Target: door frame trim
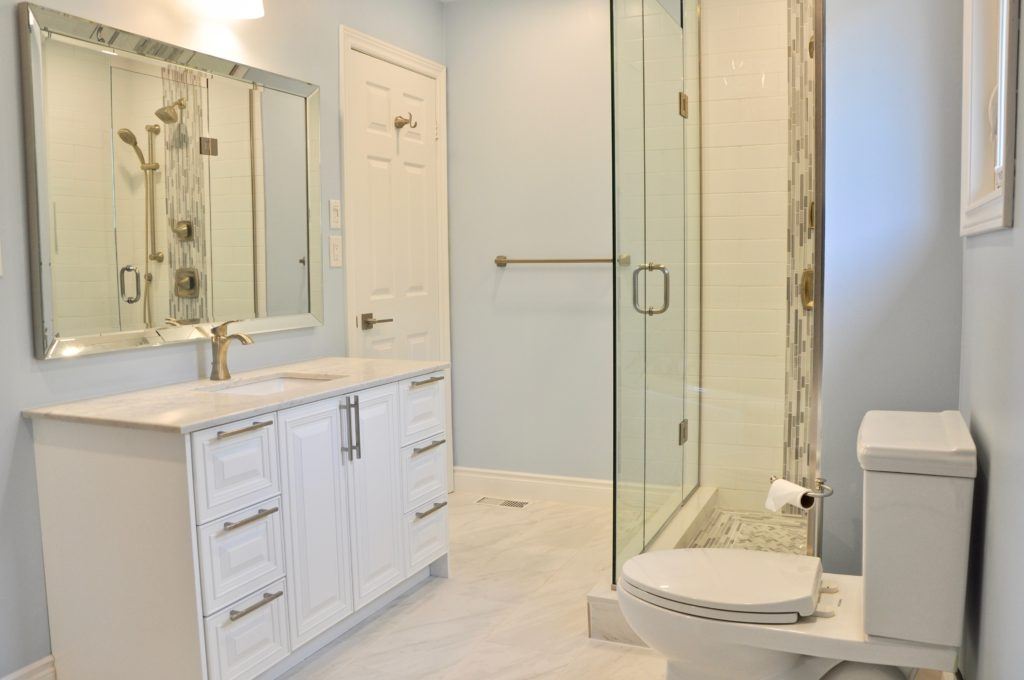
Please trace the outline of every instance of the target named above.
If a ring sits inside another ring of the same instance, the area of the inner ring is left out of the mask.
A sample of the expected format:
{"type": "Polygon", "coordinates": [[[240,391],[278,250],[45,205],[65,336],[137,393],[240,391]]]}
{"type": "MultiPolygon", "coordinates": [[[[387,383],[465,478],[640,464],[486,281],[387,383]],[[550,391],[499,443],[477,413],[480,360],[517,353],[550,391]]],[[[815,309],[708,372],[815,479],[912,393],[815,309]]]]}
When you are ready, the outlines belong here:
{"type": "MultiPolygon", "coordinates": [[[[352,158],[345,153],[348,119],[345,113],[348,92],[346,88],[347,61],[352,53],[360,53],[411,71],[434,80],[436,93],[437,146],[437,188],[439,304],[438,313],[441,360],[451,362],[451,338],[447,148],[446,66],[441,64],[342,24],[339,29],[340,63],[339,103],[340,137],[343,176],[342,183],[343,217],[341,233],[347,241],[343,249],[346,284],[345,321],[347,347],[350,355],[360,328],[349,318],[355,307],[354,292],[356,288],[352,284],[353,249],[352,244],[354,235],[347,227],[354,220],[349,195],[349,181],[356,169],[352,158]]],[[[452,403],[451,380],[446,382],[447,400],[447,432],[452,433],[452,403]]],[[[453,488],[454,445],[449,445],[449,490],[453,488]]],[[[336,235],[329,227],[326,232],[336,235]]]]}

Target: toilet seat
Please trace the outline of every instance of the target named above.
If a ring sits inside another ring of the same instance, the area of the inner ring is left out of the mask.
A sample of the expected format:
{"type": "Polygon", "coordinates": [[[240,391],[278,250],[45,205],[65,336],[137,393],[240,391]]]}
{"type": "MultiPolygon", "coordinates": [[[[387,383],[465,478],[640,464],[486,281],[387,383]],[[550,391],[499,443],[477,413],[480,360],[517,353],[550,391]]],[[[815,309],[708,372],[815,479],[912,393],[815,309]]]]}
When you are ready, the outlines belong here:
{"type": "Polygon", "coordinates": [[[649,552],[630,559],[624,566],[619,586],[632,595],[653,605],[692,616],[739,623],[770,624],[796,623],[800,617],[812,616],[817,606],[822,574],[820,559],[806,556],[731,549],[700,548],[649,552]]]}

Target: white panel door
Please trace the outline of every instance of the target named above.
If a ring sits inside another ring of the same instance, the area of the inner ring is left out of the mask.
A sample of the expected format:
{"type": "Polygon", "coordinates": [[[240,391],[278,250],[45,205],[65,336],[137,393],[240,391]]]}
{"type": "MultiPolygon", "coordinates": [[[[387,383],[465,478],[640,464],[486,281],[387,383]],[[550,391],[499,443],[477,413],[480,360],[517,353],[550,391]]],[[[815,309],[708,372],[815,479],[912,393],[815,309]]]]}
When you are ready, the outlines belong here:
{"type": "Polygon", "coordinates": [[[343,619],[354,610],[352,594],[349,523],[351,462],[343,448],[341,402],[335,398],[279,412],[278,419],[285,491],[285,503],[288,601],[293,647],[298,647],[343,619]]]}
{"type": "Polygon", "coordinates": [[[403,512],[403,492],[400,475],[398,394],[396,384],[359,392],[358,396],[355,462],[352,467],[353,509],[352,513],[355,593],[356,606],[361,607],[400,582],[405,575],[403,512]]]}
{"type": "Polygon", "coordinates": [[[351,51],[345,60],[345,133],[347,222],[349,302],[350,352],[355,356],[429,360],[446,357],[447,334],[442,332],[441,295],[447,306],[447,290],[443,291],[439,260],[439,173],[436,80],[361,52],[351,51]],[[372,314],[377,323],[365,324],[362,315],[372,314]],[[412,122],[398,127],[397,117],[411,118],[412,122]]]}

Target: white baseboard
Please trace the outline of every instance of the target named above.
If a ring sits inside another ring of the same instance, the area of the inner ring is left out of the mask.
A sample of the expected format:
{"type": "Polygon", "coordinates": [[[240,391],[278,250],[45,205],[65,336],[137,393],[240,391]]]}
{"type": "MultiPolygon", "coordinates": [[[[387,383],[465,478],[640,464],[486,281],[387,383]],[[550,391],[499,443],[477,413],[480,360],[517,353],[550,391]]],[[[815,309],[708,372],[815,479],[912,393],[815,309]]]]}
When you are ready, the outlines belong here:
{"type": "Polygon", "coordinates": [[[51,655],[41,660],[8,675],[0,680],[57,680],[56,672],[54,664],[54,660],[51,655]]]}
{"type": "Polygon", "coordinates": [[[456,466],[454,470],[455,487],[456,491],[496,497],[540,501],[550,501],[605,508],[610,510],[612,506],[612,484],[611,480],[527,473],[456,466]]]}

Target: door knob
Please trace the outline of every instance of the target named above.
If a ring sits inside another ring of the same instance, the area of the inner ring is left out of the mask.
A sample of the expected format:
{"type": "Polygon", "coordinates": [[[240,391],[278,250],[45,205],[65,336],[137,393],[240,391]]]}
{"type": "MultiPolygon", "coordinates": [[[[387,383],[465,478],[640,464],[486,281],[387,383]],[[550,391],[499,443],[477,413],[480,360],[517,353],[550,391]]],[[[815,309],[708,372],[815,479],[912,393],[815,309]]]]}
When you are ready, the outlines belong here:
{"type": "Polygon", "coordinates": [[[381,323],[389,323],[394,322],[394,318],[379,319],[375,319],[373,314],[373,312],[360,314],[360,328],[363,330],[372,330],[375,325],[381,323]]]}

